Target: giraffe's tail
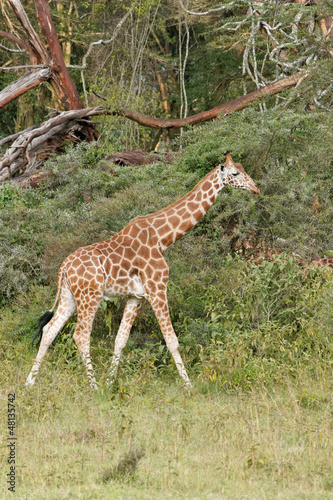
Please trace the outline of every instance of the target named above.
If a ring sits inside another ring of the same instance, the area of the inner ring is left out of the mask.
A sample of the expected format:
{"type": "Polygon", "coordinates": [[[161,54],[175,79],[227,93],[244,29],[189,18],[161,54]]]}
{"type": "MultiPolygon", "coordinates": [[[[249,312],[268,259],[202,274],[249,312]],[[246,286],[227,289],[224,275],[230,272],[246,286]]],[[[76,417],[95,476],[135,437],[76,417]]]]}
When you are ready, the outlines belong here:
{"type": "Polygon", "coordinates": [[[49,310],[51,311],[48,311],[39,319],[38,324],[38,329],[34,337],[33,338],[32,343],[34,346],[34,344],[38,347],[41,341],[44,326],[51,320],[54,314],[54,310],[49,310]]]}
{"type": "Polygon", "coordinates": [[[37,325],[38,329],[32,341],[32,345],[36,345],[38,348],[41,341],[44,326],[49,323],[52,318],[54,314],[54,310],[58,301],[60,295],[63,278],[65,269],[65,265],[62,265],[59,271],[58,280],[58,285],[57,294],[53,305],[51,309],[43,314],[39,320],[37,325]]]}

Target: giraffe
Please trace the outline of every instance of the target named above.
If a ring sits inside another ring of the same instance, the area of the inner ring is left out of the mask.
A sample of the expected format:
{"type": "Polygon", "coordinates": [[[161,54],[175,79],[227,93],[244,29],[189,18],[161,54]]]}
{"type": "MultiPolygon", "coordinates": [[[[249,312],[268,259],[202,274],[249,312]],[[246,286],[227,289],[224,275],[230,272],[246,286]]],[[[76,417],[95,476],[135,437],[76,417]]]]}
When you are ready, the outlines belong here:
{"type": "Polygon", "coordinates": [[[57,294],[51,310],[46,312],[40,320],[40,329],[36,336],[41,339],[37,357],[26,382],[27,387],[34,384],[43,358],[48,348],[68,319],[77,311],[77,324],[73,337],[84,363],[91,387],[96,390],[97,386],[90,355],[90,338],[94,317],[101,300],[116,296],[126,296],[127,300],[120,326],[116,336],[113,356],[107,381],[110,385],[114,380],[122,352],[126,345],[132,325],[144,299],[148,300],[156,316],[167,346],[172,355],[185,387],[190,387],[190,381],[179,351],[179,344],[170,319],[167,296],[167,286],[169,269],[163,254],[166,249],[189,231],[205,214],[214,202],[221,189],[227,185],[246,190],[256,194],[261,193],[251,178],[246,174],[241,164],[233,162],[230,151],[226,151],[224,163],[218,165],[209,173],[187,194],[169,206],[154,213],[134,218],[125,228],[108,240],[80,248],[66,258],[59,269],[57,294]],[[58,309],[53,312],[59,300],[58,309]]]}

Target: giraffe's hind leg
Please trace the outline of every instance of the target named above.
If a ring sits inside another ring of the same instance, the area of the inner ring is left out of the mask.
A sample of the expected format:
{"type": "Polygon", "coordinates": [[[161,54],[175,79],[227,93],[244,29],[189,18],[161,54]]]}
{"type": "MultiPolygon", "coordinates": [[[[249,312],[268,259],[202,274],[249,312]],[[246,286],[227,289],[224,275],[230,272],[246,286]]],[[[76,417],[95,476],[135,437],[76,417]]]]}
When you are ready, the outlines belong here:
{"type": "Polygon", "coordinates": [[[73,337],[83,360],[91,387],[97,390],[97,385],[91,360],[90,353],[90,339],[94,318],[100,302],[102,298],[102,293],[99,297],[95,296],[91,301],[88,296],[86,300],[81,296],[78,302],[78,314],[77,325],[73,337]]]}
{"type": "Polygon", "coordinates": [[[74,313],[76,309],[76,304],[72,294],[68,287],[64,284],[61,294],[59,305],[55,314],[51,320],[44,326],[41,341],[36,359],[31,371],[26,381],[25,387],[32,386],[35,382],[42,360],[51,344],[61,329],[67,321],[74,313]]]}
{"type": "Polygon", "coordinates": [[[111,365],[109,376],[107,380],[108,385],[113,383],[122,352],[125,347],[128,340],[132,325],[139,310],[141,305],[141,300],[134,298],[128,300],[126,304],[122,319],[115,341],[114,353],[111,365]]]}

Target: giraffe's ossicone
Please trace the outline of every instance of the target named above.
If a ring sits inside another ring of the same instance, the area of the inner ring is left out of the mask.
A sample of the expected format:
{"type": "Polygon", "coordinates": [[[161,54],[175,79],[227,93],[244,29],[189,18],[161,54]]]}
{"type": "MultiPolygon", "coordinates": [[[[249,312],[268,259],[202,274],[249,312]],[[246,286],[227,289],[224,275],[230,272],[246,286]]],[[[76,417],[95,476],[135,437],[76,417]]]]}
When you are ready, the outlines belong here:
{"type": "Polygon", "coordinates": [[[112,383],[123,350],[127,342],[133,322],[144,299],[149,301],[157,318],[167,346],[173,357],[179,372],[186,386],[191,385],[179,351],[179,344],[170,320],[167,297],[168,266],[163,256],[164,250],[188,232],[206,213],[223,187],[227,185],[259,194],[259,190],[252,179],[245,172],[241,164],[234,163],[228,151],[224,162],[207,175],[186,195],[171,205],[155,213],[133,219],[125,228],[108,240],[80,248],[66,258],[60,268],[58,278],[58,291],[53,307],[41,318],[40,329],[41,340],[36,360],[26,382],[26,387],[34,384],[42,359],[51,343],[69,318],[77,311],[77,324],[74,334],[74,339],[82,356],[92,387],[97,387],[90,356],[90,338],[94,317],[102,299],[107,299],[114,296],[124,296],[128,297],[123,316],[115,341],[114,352],[108,382],[112,383]],[[55,314],[53,312],[59,300],[59,304],[55,314]]]}

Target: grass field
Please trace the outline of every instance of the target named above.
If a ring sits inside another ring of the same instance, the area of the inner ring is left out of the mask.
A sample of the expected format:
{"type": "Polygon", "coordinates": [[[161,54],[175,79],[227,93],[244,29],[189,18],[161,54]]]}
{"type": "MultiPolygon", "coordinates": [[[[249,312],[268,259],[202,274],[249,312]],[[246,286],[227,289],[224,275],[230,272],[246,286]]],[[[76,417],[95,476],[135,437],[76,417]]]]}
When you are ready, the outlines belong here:
{"type": "MultiPolygon", "coordinates": [[[[1,419],[1,498],[9,497],[5,478],[9,471],[7,441],[9,434],[6,423],[8,393],[15,391],[16,429],[16,482],[15,499],[61,499],[71,498],[94,499],[278,499],[333,499],[333,405],[332,400],[333,378],[329,371],[319,371],[311,376],[300,370],[292,376],[281,373],[280,381],[273,385],[256,384],[245,389],[228,390],[204,379],[201,366],[192,375],[194,389],[189,393],[182,388],[174,366],[170,363],[164,371],[135,369],[124,362],[116,386],[109,394],[102,385],[96,394],[89,387],[82,367],[75,355],[70,360],[57,356],[57,348],[48,353],[35,386],[29,390],[24,390],[24,380],[30,369],[35,354],[24,341],[16,348],[1,340],[1,348],[8,350],[5,364],[8,375],[2,384],[0,401],[1,419]]],[[[98,373],[104,368],[95,360],[98,373]]]]}

